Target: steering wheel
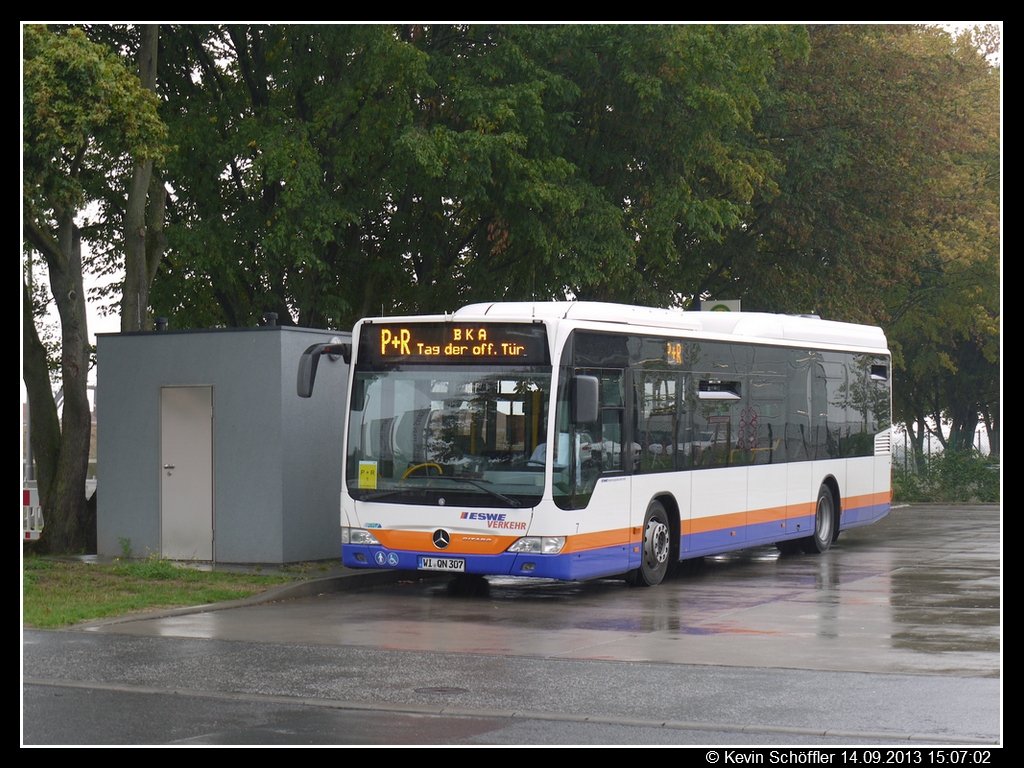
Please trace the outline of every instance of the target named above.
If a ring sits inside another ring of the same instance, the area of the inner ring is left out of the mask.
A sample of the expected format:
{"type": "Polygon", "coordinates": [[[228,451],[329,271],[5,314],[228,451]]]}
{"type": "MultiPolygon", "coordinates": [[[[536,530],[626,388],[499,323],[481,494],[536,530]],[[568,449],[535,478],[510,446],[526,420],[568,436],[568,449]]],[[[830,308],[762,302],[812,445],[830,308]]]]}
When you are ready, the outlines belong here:
{"type": "Polygon", "coordinates": [[[439,474],[443,476],[443,469],[439,464],[432,462],[427,462],[423,463],[417,464],[407,469],[403,475],[402,480],[406,479],[416,471],[420,469],[428,469],[432,467],[436,468],[439,474]]]}

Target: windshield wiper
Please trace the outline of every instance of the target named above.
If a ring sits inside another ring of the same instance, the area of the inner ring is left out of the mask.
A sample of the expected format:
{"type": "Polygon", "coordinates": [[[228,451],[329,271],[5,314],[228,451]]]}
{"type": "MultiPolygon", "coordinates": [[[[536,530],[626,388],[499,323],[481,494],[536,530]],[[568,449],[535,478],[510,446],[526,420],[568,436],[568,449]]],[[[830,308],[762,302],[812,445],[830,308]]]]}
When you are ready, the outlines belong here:
{"type": "Polygon", "coordinates": [[[521,507],[521,502],[518,500],[505,495],[493,489],[486,487],[483,483],[490,482],[485,480],[478,480],[466,477],[450,475],[442,475],[429,478],[432,480],[448,480],[468,484],[473,486],[486,493],[507,503],[510,507],[517,508],[521,507]]]}

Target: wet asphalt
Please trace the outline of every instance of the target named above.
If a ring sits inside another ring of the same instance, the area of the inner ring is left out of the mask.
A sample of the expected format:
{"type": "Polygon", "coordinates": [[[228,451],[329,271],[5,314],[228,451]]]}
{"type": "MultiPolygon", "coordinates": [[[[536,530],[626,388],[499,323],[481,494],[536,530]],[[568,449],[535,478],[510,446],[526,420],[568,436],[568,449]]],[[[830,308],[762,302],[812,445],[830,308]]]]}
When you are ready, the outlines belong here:
{"type": "Polygon", "coordinates": [[[422,579],[417,573],[354,571],[333,563],[315,566],[318,578],[294,582],[246,600],[95,622],[59,632],[24,631],[25,707],[43,719],[24,733],[30,743],[516,743],[511,720],[529,713],[540,726],[528,743],[926,743],[1001,744],[1002,509],[995,505],[922,505],[900,508],[874,526],[848,531],[826,555],[783,557],[769,547],[713,558],[653,589],[632,589],[617,580],[568,583],[493,578],[479,595],[451,594],[446,577],[422,579]],[[174,729],[157,714],[129,729],[132,718],[93,740],[81,738],[92,706],[120,711],[127,699],[158,709],[183,696],[191,702],[174,729]],[[295,722],[295,706],[335,712],[316,733],[304,726],[288,737],[254,722],[295,722]],[[193,720],[202,700],[241,708],[231,726],[218,729],[193,720]],[[427,715],[449,719],[418,729],[402,718],[427,715]],[[577,722],[576,730],[558,731],[553,723],[577,722]],[[374,713],[379,733],[367,724],[365,713],[374,713]],[[651,728],[674,728],[672,738],[651,728]]]}

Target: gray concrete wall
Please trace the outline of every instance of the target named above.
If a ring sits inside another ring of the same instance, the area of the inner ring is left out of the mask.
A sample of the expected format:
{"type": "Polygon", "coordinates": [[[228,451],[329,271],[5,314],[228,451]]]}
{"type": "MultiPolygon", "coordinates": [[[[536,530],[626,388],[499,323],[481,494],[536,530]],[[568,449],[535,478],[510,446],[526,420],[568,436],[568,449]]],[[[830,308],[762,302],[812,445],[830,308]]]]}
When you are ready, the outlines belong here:
{"type": "Polygon", "coordinates": [[[322,360],[315,395],[306,401],[294,393],[298,357],[307,346],[346,334],[284,327],[203,331],[99,335],[98,344],[97,410],[98,550],[103,555],[121,555],[120,538],[130,539],[135,556],[160,552],[160,388],[167,386],[212,386],[214,391],[214,485],[215,561],[276,563],[339,557],[339,507],[343,402],[348,370],[343,361],[322,360]]]}
{"type": "Polygon", "coordinates": [[[340,502],[342,462],[343,418],[348,378],[348,365],[341,359],[332,362],[327,356],[321,357],[313,396],[307,399],[298,397],[295,392],[297,364],[301,352],[314,341],[287,335],[281,347],[282,420],[288,427],[282,434],[281,455],[283,474],[282,518],[284,522],[282,551],[285,562],[340,557],[340,502]]]}
{"type": "Polygon", "coordinates": [[[148,367],[154,357],[151,342],[140,336],[111,337],[99,335],[97,339],[98,350],[96,403],[97,419],[97,498],[98,554],[116,556],[122,554],[121,538],[137,557],[160,553],[160,490],[159,464],[160,456],[159,391],[160,373],[148,367]],[[102,480],[99,471],[101,461],[104,468],[102,480]]]}

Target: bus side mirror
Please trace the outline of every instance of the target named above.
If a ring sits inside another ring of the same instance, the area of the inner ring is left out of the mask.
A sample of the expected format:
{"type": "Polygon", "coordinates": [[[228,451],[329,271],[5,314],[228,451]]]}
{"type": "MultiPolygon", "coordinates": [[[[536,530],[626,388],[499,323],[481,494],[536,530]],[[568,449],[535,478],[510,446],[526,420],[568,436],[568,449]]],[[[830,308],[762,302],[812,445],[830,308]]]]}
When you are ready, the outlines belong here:
{"type": "Polygon", "coordinates": [[[300,357],[297,376],[297,393],[299,397],[308,398],[312,396],[319,361],[322,354],[327,354],[331,359],[335,359],[339,356],[343,358],[346,364],[350,363],[351,351],[351,344],[335,344],[316,344],[307,348],[300,357]]]}
{"type": "Polygon", "coordinates": [[[577,375],[572,378],[571,383],[572,421],[576,424],[594,423],[598,421],[600,413],[599,406],[599,381],[597,377],[586,375],[577,375]]]}

